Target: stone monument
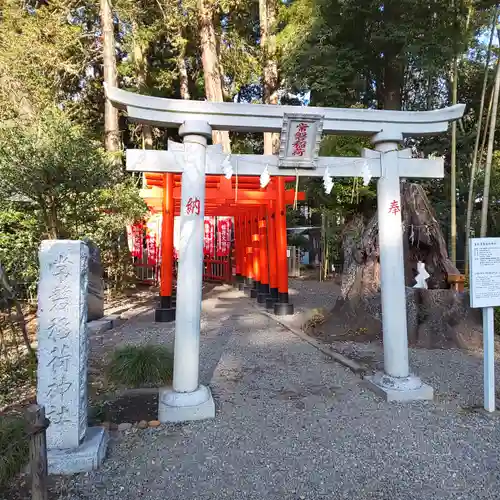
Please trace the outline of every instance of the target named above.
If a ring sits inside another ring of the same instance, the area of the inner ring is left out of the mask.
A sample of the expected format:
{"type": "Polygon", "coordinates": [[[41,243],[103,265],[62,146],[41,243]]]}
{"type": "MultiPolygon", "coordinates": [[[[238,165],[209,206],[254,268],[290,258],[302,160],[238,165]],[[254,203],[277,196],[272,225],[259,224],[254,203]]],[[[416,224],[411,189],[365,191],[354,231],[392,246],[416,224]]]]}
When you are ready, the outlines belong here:
{"type": "Polygon", "coordinates": [[[69,474],[92,470],[98,467],[104,458],[108,439],[104,429],[99,427],[87,428],[87,376],[88,348],[87,325],[87,298],[89,250],[85,242],[64,240],[44,240],[41,245],[39,253],[40,267],[40,276],[38,290],[38,366],[37,403],[44,405],[50,424],[47,433],[48,465],[50,473],[69,474]]]}
{"type": "Polygon", "coordinates": [[[88,308],[88,321],[98,320],[104,317],[104,293],[103,274],[99,249],[93,242],[88,239],[84,239],[84,241],[88,247],[89,251],[89,264],[87,300],[88,308]]]}

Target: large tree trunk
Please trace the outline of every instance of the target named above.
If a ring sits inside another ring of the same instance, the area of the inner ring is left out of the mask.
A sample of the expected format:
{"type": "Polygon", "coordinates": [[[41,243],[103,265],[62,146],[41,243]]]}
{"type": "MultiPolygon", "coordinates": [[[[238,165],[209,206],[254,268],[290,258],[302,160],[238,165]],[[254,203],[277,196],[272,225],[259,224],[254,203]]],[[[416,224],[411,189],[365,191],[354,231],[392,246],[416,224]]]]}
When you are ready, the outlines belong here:
{"type": "MultiPolygon", "coordinates": [[[[210,0],[198,0],[202,61],[204,73],[205,91],[207,99],[212,102],[223,102],[222,77],[220,71],[220,64],[217,52],[217,42],[214,24],[212,7],[208,4],[210,0]]],[[[230,148],[229,133],[226,131],[213,131],[213,143],[221,143],[225,152],[230,153],[230,148]]]]}
{"type": "Polygon", "coordinates": [[[384,67],[384,93],[383,100],[384,98],[383,109],[388,110],[401,110],[402,104],[403,65],[398,56],[395,55],[389,52],[386,57],[386,61],[384,67]]]}
{"type": "MultiPolygon", "coordinates": [[[[405,255],[405,286],[412,286],[416,284],[417,265],[418,261],[424,262],[430,277],[427,281],[429,289],[438,289],[448,288],[446,276],[459,274],[458,270],[452,264],[447,252],[446,244],[436,217],[422,186],[414,183],[404,182],[402,186],[401,195],[404,251],[405,255]]],[[[366,224],[361,215],[355,216],[347,225],[344,231],[343,241],[344,261],[344,276],[342,284],[342,297],[352,299],[364,296],[380,290],[378,227],[377,215],[375,213],[366,224]]]]}
{"type": "MultiPolygon", "coordinates": [[[[450,153],[451,157],[450,166],[451,171],[450,176],[450,213],[451,259],[453,265],[456,265],[457,233],[457,227],[456,222],[457,218],[456,211],[456,203],[457,191],[456,187],[457,169],[456,160],[457,162],[457,125],[456,121],[453,121],[451,135],[451,149],[450,153]]],[[[455,55],[453,62],[452,73],[452,105],[457,104],[458,94],[458,55],[455,55]]]]}
{"type": "MultiPolygon", "coordinates": [[[[110,0],[100,0],[100,11],[102,35],[103,53],[104,81],[109,87],[117,87],[117,82],[116,57],[115,50],[114,27],[112,9],[110,0]]],[[[105,104],[105,147],[108,152],[117,153],[120,149],[120,144],[118,118],[118,111],[107,98],[105,104]]]]}
{"type": "MultiPolygon", "coordinates": [[[[383,109],[390,110],[401,110],[402,106],[402,91],[404,79],[404,63],[402,51],[403,47],[403,43],[396,43],[390,39],[383,49],[383,109]]],[[[388,26],[395,26],[402,15],[402,8],[401,3],[397,0],[384,1],[384,8],[382,14],[382,21],[388,26]]]]}
{"type": "MultiPolygon", "coordinates": [[[[136,75],[137,87],[139,93],[143,93],[143,92],[147,86],[147,78],[148,64],[145,52],[145,48],[142,44],[138,35],[138,26],[135,20],[132,24],[133,42],[133,52],[136,75]]],[[[153,149],[153,135],[152,126],[145,124],[141,124],[142,148],[145,149],[153,149]]],[[[142,174],[142,183],[144,189],[146,186],[146,179],[144,171],[142,174]]]]}
{"type": "MultiPolygon", "coordinates": [[[[278,72],[276,52],[276,36],[273,32],[276,19],[276,0],[259,0],[260,36],[260,45],[262,53],[263,65],[263,100],[264,104],[278,104],[278,72]]],[[[264,133],[264,154],[268,155],[277,154],[279,147],[279,134],[268,133],[264,133]]]]}
{"type": "MultiPolygon", "coordinates": [[[[447,276],[460,274],[449,259],[445,240],[427,197],[421,185],[403,182],[401,199],[402,211],[406,297],[409,343],[417,343],[428,347],[445,346],[451,344],[464,347],[471,339],[464,339],[468,330],[464,326],[464,321],[471,318],[465,295],[449,289],[447,276]],[[427,280],[428,289],[415,289],[418,261],[424,262],[430,276],[427,280]]],[[[343,244],[344,264],[342,277],[341,296],[333,310],[330,322],[334,321],[345,331],[361,332],[366,335],[381,338],[380,269],[377,214],[375,214],[367,223],[361,215],[356,216],[347,224],[343,234],[343,244]]]]}
{"type": "MultiPolygon", "coordinates": [[[[189,85],[189,81],[186,62],[186,52],[185,43],[181,41],[181,45],[178,47],[179,53],[177,59],[177,66],[179,74],[180,89],[180,93],[181,99],[190,100],[189,85]]],[[[183,40],[182,32],[179,32],[179,38],[183,40]]]]}

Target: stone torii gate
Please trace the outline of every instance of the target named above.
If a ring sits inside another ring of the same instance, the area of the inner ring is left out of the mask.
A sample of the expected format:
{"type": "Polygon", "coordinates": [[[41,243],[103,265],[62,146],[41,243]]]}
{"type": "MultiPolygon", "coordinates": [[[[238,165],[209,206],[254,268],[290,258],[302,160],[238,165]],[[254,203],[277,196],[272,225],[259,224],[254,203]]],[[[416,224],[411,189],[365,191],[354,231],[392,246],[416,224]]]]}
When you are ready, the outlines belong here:
{"type": "MultiPolygon", "coordinates": [[[[114,105],[127,111],[130,120],[160,127],[178,127],[184,143],[171,151],[127,150],[127,169],[133,171],[160,172],[176,172],[182,174],[181,228],[177,293],[178,303],[175,338],[173,388],[160,391],[159,419],[165,422],[209,418],[215,415],[214,403],[209,389],[199,384],[199,352],[205,174],[223,174],[223,162],[228,160],[239,175],[260,175],[266,166],[271,176],[359,177],[364,176],[378,177],[377,194],[381,274],[381,293],[384,351],[384,371],[368,379],[371,387],[388,400],[404,401],[433,398],[433,389],[409,371],[400,192],[400,178],[442,178],[444,174],[444,159],[416,159],[411,157],[411,151],[398,149],[404,138],[446,132],[448,123],[463,116],[465,105],[457,105],[439,110],[419,112],[282,106],[178,100],[139,95],[114,88],[107,88],[107,97],[114,105]],[[228,158],[215,147],[207,153],[207,141],[214,130],[257,132],[281,132],[280,156],[232,155],[228,158]],[[321,133],[370,136],[376,150],[365,150],[362,158],[317,157],[321,133]],[[193,200],[197,202],[198,210],[191,210],[193,200]]],[[[282,210],[277,216],[286,217],[282,210]]]]}

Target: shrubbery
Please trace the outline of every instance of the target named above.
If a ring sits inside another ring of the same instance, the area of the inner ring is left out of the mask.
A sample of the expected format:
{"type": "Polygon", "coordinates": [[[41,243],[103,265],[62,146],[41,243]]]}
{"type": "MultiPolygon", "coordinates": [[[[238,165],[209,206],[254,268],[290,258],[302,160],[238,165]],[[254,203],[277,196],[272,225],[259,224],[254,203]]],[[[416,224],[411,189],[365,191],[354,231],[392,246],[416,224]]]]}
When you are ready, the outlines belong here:
{"type": "Polygon", "coordinates": [[[127,225],[142,217],[147,210],[132,177],[126,175],[116,159],[108,157],[98,141],[88,134],[84,128],[72,122],[66,114],[58,109],[48,108],[39,118],[29,123],[20,121],[4,123],[0,127],[0,244],[0,260],[12,282],[32,291],[38,276],[37,250],[41,239],[82,239],[88,236],[101,250],[105,272],[113,287],[127,285],[132,275],[132,263],[128,252],[125,229],[127,225]]]}
{"type": "Polygon", "coordinates": [[[130,387],[151,386],[165,385],[171,381],[173,373],[173,356],[171,352],[163,346],[151,345],[145,345],[143,346],[126,346],[118,349],[114,352],[108,368],[108,373],[111,380],[118,384],[130,387]]]}

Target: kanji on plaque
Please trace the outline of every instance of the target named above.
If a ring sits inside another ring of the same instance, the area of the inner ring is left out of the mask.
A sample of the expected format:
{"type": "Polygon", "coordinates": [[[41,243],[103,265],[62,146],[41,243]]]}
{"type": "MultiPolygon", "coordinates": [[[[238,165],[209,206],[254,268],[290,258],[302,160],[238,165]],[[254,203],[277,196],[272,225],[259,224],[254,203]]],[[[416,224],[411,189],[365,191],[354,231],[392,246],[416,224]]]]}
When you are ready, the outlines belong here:
{"type": "Polygon", "coordinates": [[[199,198],[193,198],[191,196],[186,204],[186,215],[200,215],[201,209],[201,204],[199,198]]]}
{"type": "Polygon", "coordinates": [[[292,156],[302,156],[306,153],[307,139],[307,129],[309,128],[309,124],[302,122],[300,122],[297,127],[294,138],[296,138],[292,145],[292,156]]]}
{"type": "Polygon", "coordinates": [[[213,257],[215,252],[214,253],[215,247],[215,225],[213,217],[205,217],[204,224],[204,255],[206,256],[213,257]]]}
{"type": "Polygon", "coordinates": [[[231,218],[218,218],[217,225],[218,239],[217,252],[217,256],[228,256],[230,252],[231,240],[231,218]]]}
{"type": "Polygon", "coordinates": [[[395,200],[393,200],[390,204],[389,209],[389,213],[392,214],[396,215],[397,213],[401,212],[399,205],[399,203],[395,200]]]}

